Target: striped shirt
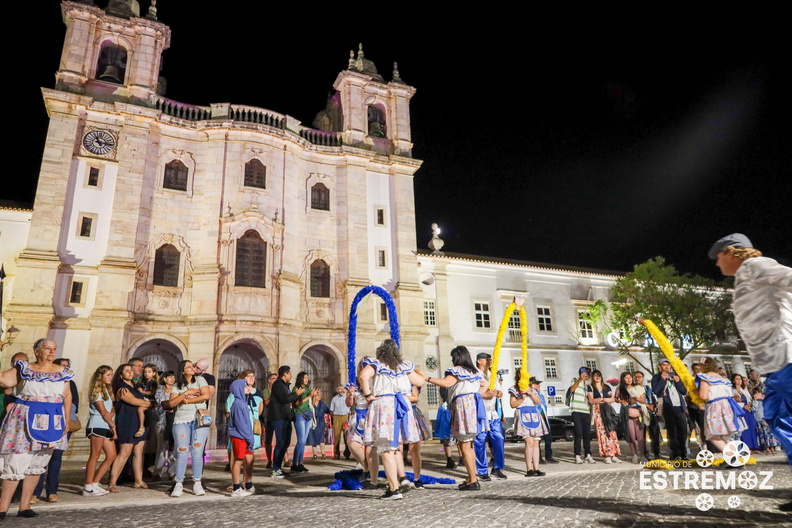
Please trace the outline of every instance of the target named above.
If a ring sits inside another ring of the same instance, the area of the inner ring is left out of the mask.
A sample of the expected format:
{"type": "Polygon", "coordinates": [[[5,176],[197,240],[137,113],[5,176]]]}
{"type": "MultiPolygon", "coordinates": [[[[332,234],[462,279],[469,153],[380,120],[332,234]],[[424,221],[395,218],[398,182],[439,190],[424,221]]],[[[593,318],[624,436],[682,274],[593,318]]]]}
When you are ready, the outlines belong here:
{"type": "Polygon", "coordinates": [[[572,392],[570,404],[569,408],[571,412],[578,412],[588,414],[590,413],[588,399],[587,401],[588,384],[581,382],[578,386],[576,390],[572,392]]]}

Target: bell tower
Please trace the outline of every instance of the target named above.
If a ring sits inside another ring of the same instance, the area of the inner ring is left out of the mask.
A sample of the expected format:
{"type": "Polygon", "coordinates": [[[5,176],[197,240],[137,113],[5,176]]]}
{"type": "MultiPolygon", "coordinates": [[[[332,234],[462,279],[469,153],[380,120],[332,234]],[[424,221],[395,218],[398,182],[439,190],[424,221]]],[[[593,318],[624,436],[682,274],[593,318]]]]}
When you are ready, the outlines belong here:
{"type": "Polygon", "coordinates": [[[157,92],[162,54],[170,45],[170,28],[157,20],[156,0],[153,0],[146,16],[141,18],[137,0],[111,0],[105,10],[98,8],[92,0],[62,2],[61,7],[64,22],[67,28],[59,69],[56,75],[56,89],[90,96],[100,100],[114,101],[118,100],[146,104],[157,92]]]}
{"type": "Polygon", "coordinates": [[[342,143],[366,149],[374,150],[381,154],[412,157],[412,148],[409,107],[409,102],[416,90],[402,81],[395,62],[391,82],[386,82],[378,72],[373,62],[365,57],[361,43],[356,54],[350,50],[348,68],[339,74],[334,84],[336,92],[329,103],[324,115],[318,116],[313,125],[329,131],[342,132],[342,143]]]}

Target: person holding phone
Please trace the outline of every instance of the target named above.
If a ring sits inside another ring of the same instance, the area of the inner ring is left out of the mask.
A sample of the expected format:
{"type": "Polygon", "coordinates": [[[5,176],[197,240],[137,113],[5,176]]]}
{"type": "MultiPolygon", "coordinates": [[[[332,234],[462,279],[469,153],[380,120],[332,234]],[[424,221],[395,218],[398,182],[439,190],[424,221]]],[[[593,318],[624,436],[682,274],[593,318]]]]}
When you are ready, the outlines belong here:
{"type": "Polygon", "coordinates": [[[662,401],[662,414],[666,425],[668,442],[672,459],[681,460],[687,456],[687,410],[684,396],[688,393],[678,375],[672,371],[670,361],[664,357],[659,364],[660,372],[652,377],[652,389],[658,399],[662,401]]]}
{"type": "Polygon", "coordinates": [[[591,455],[591,431],[591,417],[588,399],[588,392],[590,384],[590,373],[588,367],[581,367],[579,370],[579,378],[574,382],[570,388],[570,409],[574,425],[574,444],[575,464],[581,464],[584,462],[592,464],[596,463],[591,455]]]}

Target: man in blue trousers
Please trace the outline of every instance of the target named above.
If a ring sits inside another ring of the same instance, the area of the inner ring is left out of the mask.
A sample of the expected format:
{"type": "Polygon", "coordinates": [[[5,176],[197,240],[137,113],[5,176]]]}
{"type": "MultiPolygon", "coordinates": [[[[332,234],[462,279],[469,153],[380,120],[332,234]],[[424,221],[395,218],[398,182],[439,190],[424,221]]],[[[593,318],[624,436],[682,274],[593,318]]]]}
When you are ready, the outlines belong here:
{"type": "MultiPolygon", "coordinates": [[[[764,408],[765,420],[786,452],[789,464],[792,465],[792,269],[762,255],[744,234],[734,233],[717,241],[709,251],[709,258],[714,259],[724,275],[735,277],[732,307],[738,330],[750,356],[754,367],[765,378],[765,393],[764,408]]],[[[782,511],[792,511],[792,501],[779,506],[782,511]]]]}
{"type": "MultiPolygon", "coordinates": [[[[503,472],[505,460],[504,452],[505,440],[501,423],[501,419],[496,406],[497,402],[503,395],[500,385],[496,384],[495,390],[486,392],[483,397],[490,429],[479,434],[474,441],[478,479],[486,481],[492,480],[488,471],[489,465],[486,450],[487,443],[489,443],[494,461],[492,473],[496,478],[503,479],[508,478],[503,472]]],[[[479,353],[476,358],[477,368],[488,382],[490,378],[490,370],[492,363],[491,355],[487,353],[479,353]]]]}

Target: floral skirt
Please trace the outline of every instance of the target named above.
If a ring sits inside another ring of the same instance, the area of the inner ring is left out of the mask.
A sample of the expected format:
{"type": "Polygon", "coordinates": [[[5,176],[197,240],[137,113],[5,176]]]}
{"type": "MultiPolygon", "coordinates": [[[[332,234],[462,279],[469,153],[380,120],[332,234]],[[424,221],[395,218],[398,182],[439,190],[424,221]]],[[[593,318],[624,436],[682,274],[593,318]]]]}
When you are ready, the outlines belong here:
{"type": "Polygon", "coordinates": [[[734,420],[734,413],[728,401],[724,400],[719,400],[712,403],[707,403],[705,413],[705,439],[711,439],[714,437],[719,437],[730,436],[743,430],[746,428],[744,420],[740,419],[740,428],[735,427],[734,420]]]}
{"type": "MultiPolygon", "coordinates": [[[[383,396],[371,402],[367,413],[363,441],[364,445],[377,447],[380,451],[399,448],[390,446],[395,437],[395,396],[383,396]]],[[[399,444],[420,442],[420,433],[413,413],[408,411],[403,418],[401,429],[398,439],[399,444]]]]}
{"type": "MultiPolygon", "coordinates": [[[[451,435],[456,441],[461,442],[472,441],[479,433],[479,422],[477,416],[477,402],[475,393],[471,393],[458,396],[453,401],[451,407],[451,435]]],[[[489,422],[485,420],[482,423],[482,430],[489,430],[489,422]]]]}
{"type": "Polygon", "coordinates": [[[412,409],[415,416],[415,421],[418,428],[420,441],[424,441],[430,439],[432,436],[431,427],[429,421],[419,408],[413,405],[412,409]]]}
{"type": "Polygon", "coordinates": [[[550,432],[548,425],[541,413],[537,413],[532,417],[528,419],[534,423],[538,414],[538,421],[539,425],[535,427],[529,427],[522,418],[522,414],[518,407],[515,411],[514,417],[515,429],[515,435],[522,437],[540,438],[550,432]]]}
{"type": "Polygon", "coordinates": [[[762,420],[757,420],[757,428],[756,433],[760,449],[780,447],[780,443],[779,442],[772,432],[769,426],[762,420]]]}
{"type": "Polygon", "coordinates": [[[592,405],[595,428],[597,435],[600,456],[606,458],[617,456],[621,456],[618,437],[616,431],[607,432],[604,426],[600,410],[599,405],[592,405]]]}

